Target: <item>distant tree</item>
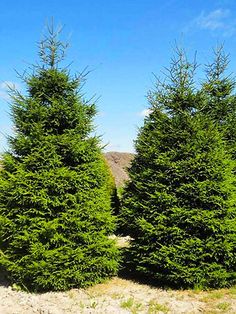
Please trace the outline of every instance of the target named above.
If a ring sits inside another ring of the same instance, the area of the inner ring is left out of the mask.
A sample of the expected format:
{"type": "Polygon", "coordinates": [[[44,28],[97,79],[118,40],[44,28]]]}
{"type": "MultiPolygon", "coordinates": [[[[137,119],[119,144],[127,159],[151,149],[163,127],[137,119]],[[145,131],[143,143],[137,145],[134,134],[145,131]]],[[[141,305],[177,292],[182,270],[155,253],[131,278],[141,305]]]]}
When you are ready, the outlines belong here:
{"type": "Polygon", "coordinates": [[[64,58],[65,46],[58,38],[60,31],[54,31],[53,26],[48,28],[48,35],[41,41],[39,52],[41,63],[34,67],[33,73],[23,77],[28,90],[25,97],[16,91],[11,91],[12,101],[11,111],[15,129],[15,135],[9,139],[10,149],[3,157],[3,169],[0,174],[0,264],[6,271],[11,281],[30,290],[38,291],[51,290],[64,290],[73,287],[83,287],[99,282],[117,273],[118,265],[118,253],[113,241],[108,237],[114,230],[114,219],[111,212],[111,195],[113,187],[113,181],[101,151],[100,138],[90,133],[94,130],[92,119],[96,113],[95,105],[84,100],[81,91],[82,76],[71,77],[68,68],[60,68],[60,63],[64,58]]]}
{"type": "Polygon", "coordinates": [[[225,53],[224,48],[221,44],[214,49],[214,60],[206,66],[206,79],[202,85],[202,90],[205,94],[207,102],[203,103],[202,112],[207,115],[211,117],[218,125],[223,134],[223,138],[228,142],[228,146],[235,160],[236,156],[236,130],[235,126],[236,116],[236,105],[235,84],[235,80],[232,75],[228,73],[228,66],[230,61],[229,56],[225,53]]]}
{"type": "Polygon", "coordinates": [[[164,81],[157,80],[156,88],[149,93],[150,115],[145,118],[144,125],[140,130],[135,144],[137,153],[129,170],[130,180],[126,186],[123,196],[123,204],[120,217],[120,222],[123,232],[130,235],[133,239],[127,253],[126,267],[137,275],[151,279],[158,284],[169,285],[179,287],[223,287],[236,282],[236,195],[232,170],[234,163],[227,152],[221,133],[212,118],[201,111],[202,105],[206,100],[204,93],[195,90],[194,75],[196,64],[188,61],[183,49],[177,49],[176,57],[172,59],[171,66],[167,71],[164,81]]]}

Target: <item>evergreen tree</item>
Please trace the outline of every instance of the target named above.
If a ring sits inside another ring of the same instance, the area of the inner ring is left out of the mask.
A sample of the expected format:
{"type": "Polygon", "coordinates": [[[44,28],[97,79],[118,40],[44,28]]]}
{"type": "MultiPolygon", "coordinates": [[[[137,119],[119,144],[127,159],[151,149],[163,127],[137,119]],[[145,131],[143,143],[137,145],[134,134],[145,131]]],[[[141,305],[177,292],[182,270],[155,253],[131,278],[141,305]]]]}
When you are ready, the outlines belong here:
{"type": "Polygon", "coordinates": [[[203,113],[210,116],[218,125],[223,137],[227,142],[228,148],[231,152],[235,160],[236,156],[235,154],[236,144],[236,132],[235,128],[236,114],[236,98],[234,93],[235,85],[235,81],[232,77],[228,72],[229,59],[229,55],[226,54],[222,45],[219,45],[214,51],[214,60],[206,66],[206,81],[202,85],[202,91],[205,93],[206,101],[201,109],[203,113]]]}
{"type": "Polygon", "coordinates": [[[95,105],[84,100],[80,89],[82,76],[71,77],[68,69],[59,67],[64,57],[65,45],[58,39],[59,31],[55,31],[49,26],[49,33],[40,44],[40,63],[31,74],[24,76],[27,87],[26,97],[16,91],[12,91],[12,114],[16,135],[9,139],[10,149],[3,157],[3,169],[0,174],[0,264],[6,270],[11,281],[30,290],[38,291],[47,290],[64,290],[73,287],[84,287],[101,281],[116,273],[118,265],[118,253],[113,241],[107,236],[114,231],[114,219],[110,210],[113,181],[101,151],[100,139],[96,136],[90,135],[94,128],[92,119],[96,113],[95,105]]]}
{"type": "Polygon", "coordinates": [[[129,170],[130,182],[126,184],[123,200],[123,205],[120,217],[120,221],[123,231],[132,237],[131,245],[127,252],[126,266],[138,275],[152,279],[155,283],[180,287],[222,287],[236,282],[236,211],[235,207],[236,193],[233,182],[232,169],[234,163],[229,157],[220,133],[213,120],[199,109],[206,100],[204,94],[196,90],[193,79],[196,65],[188,61],[183,50],[178,49],[176,58],[172,60],[170,68],[163,83],[158,79],[156,89],[149,94],[151,114],[145,118],[144,125],[140,130],[136,142],[136,155],[129,170]]]}

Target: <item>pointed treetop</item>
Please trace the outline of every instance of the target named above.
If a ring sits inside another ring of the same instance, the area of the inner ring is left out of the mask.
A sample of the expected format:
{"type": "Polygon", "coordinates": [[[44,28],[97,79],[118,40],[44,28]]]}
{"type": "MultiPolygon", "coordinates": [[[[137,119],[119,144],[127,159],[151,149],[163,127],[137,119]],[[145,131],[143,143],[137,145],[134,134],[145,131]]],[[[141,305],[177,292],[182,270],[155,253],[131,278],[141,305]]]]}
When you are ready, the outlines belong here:
{"type": "Polygon", "coordinates": [[[52,69],[57,68],[58,64],[62,61],[64,60],[66,48],[68,47],[68,43],[65,43],[59,40],[59,36],[63,28],[62,26],[57,26],[59,27],[55,28],[53,20],[52,20],[50,24],[47,24],[47,34],[45,34],[43,39],[40,41],[39,46],[39,55],[43,65],[52,69]]]}
{"type": "Polygon", "coordinates": [[[214,59],[212,63],[207,64],[205,69],[207,80],[203,85],[204,90],[212,96],[219,98],[223,98],[229,96],[233,90],[235,86],[235,80],[230,73],[227,73],[229,62],[229,54],[225,54],[224,47],[222,44],[216,47],[213,51],[214,55],[214,59]]]}
{"type": "Polygon", "coordinates": [[[176,45],[174,49],[174,55],[171,60],[170,67],[171,68],[165,68],[167,72],[166,76],[169,78],[171,83],[182,90],[190,88],[194,85],[194,77],[197,66],[196,60],[196,56],[195,54],[194,59],[191,63],[188,58],[186,52],[183,48],[176,45]]]}
{"type": "Polygon", "coordinates": [[[187,111],[191,112],[194,108],[193,109],[194,103],[190,99],[194,93],[195,86],[194,77],[196,69],[198,66],[196,62],[196,56],[193,61],[189,61],[189,60],[184,49],[176,45],[174,52],[174,56],[171,60],[169,68],[164,68],[163,74],[164,76],[164,80],[159,78],[155,76],[156,80],[155,87],[153,91],[149,92],[148,97],[149,102],[152,106],[151,110],[155,108],[171,115],[178,113],[187,111]]]}
{"type": "Polygon", "coordinates": [[[213,50],[214,57],[214,61],[213,62],[206,65],[206,71],[207,77],[209,81],[216,80],[220,80],[225,73],[225,72],[227,69],[229,62],[229,55],[225,53],[223,44],[221,44],[217,46],[213,50]]]}

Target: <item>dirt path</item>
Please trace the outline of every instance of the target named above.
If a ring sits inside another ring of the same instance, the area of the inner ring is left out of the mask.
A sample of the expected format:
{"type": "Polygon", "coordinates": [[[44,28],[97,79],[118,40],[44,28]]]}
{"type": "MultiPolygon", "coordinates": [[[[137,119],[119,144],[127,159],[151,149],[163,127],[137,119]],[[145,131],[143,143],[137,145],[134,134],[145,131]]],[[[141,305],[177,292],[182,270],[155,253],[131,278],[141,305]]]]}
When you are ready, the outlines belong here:
{"type": "Polygon", "coordinates": [[[29,314],[33,313],[44,314],[64,314],[71,313],[75,314],[82,313],[86,314],[90,313],[109,314],[128,314],[145,313],[149,314],[164,313],[177,314],[182,313],[186,314],[203,313],[207,314],[226,313],[236,313],[236,288],[218,290],[218,291],[203,292],[197,291],[183,291],[163,290],[150,287],[150,286],[138,284],[131,281],[118,278],[114,278],[105,284],[100,284],[86,290],[78,289],[73,289],[67,292],[36,294],[29,294],[19,291],[15,291],[10,287],[0,286],[0,314],[29,314]]]}

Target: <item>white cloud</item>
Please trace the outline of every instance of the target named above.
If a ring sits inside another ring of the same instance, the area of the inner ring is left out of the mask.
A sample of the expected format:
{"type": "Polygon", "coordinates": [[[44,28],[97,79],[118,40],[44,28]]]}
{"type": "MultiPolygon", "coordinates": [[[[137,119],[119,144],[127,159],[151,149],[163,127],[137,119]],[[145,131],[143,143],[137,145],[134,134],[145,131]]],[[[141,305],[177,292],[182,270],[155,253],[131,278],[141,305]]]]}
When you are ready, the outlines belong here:
{"type": "Polygon", "coordinates": [[[152,111],[151,109],[145,109],[141,111],[141,113],[140,111],[138,115],[142,117],[144,117],[149,116],[152,111]]]}
{"type": "Polygon", "coordinates": [[[187,26],[185,30],[189,31],[190,30],[196,28],[213,32],[221,32],[221,35],[226,36],[228,37],[233,35],[235,33],[236,29],[236,20],[232,17],[231,10],[227,9],[218,8],[218,9],[208,12],[203,11],[187,26]]]}
{"type": "Polygon", "coordinates": [[[228,16],[229,18],[230,12],[228,9],[218,9],[211,12],[207,14],[205,12],[201,12],[201,14],[197,17],[196,21],[196,25],[203,29],[207,29],[212,30],[221,29],[226,27],[226,20],[228,16]]]}

